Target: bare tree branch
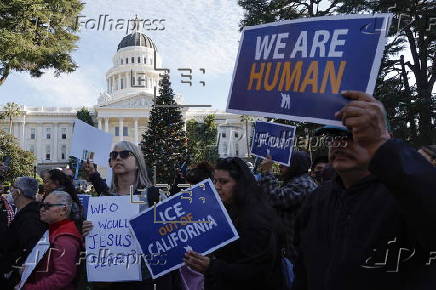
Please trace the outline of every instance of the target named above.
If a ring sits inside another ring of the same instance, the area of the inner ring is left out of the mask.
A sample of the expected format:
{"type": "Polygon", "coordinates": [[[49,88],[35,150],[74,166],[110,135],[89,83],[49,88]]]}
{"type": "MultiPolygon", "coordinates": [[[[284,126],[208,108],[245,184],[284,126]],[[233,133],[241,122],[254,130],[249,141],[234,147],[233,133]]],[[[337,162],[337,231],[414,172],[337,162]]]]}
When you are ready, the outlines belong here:
{"type": "Polygon", "coordinates": [[[417,66],[417,70],[419,70],[419,64],[420,66],[419,60],[419,56],[417,50],[415,39],[411,30],[408,26],[407,28],[404,29],[407,38],[408,38],[410,49],[414,62],[414,66],[417,66]]]}

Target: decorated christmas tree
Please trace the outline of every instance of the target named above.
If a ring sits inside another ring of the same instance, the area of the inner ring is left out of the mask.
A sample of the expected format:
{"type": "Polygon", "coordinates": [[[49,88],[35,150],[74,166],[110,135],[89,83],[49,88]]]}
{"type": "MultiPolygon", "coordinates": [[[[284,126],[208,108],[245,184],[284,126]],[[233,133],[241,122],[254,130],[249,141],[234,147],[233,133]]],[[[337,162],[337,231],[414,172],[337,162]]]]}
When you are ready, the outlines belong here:
{"type": "Polygon", "coordinates": [[[147,166],[156,168],[156,183],[172,184],[175,176],[176,170],[186,159],[186,133],[184,130],[184,122],[181,110],[177,105],[174,99],[174,93],[171,87],[168,74],[165,74],[159,82],[159,95],[155,97],[155,102],[151,111],[148,127],[142,137],[141,147],[144,154],[147,166]]]}

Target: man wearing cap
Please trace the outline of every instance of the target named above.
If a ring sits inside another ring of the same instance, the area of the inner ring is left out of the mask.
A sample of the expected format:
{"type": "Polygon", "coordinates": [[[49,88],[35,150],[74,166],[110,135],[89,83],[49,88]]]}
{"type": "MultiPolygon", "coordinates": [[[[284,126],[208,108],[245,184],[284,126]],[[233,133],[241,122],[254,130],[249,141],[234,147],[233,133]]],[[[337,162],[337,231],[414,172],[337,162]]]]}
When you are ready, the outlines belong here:
{"type": "MultiPolygon", "coordinates": [[[[14,268],[17,269],[25,260],[27,256],[47,229],[47,225],[40,220],[40,208],[39,203],[35,201],[35,197],[38,190],[38,183],[34,178],[28,177],[18,177],[15,181],[11,189],[14,202],[17,208],[17,213],[6,231],[1,233],[0,244],[0,273],[2,277],[6,274],[11,272],[14,268]]],[[[11,285],[15,285],[17,271],[9,279],[11,285]]],[[[2,283],[4,287],[6,285],[2,283]]]]}
{"type": "Polygon", "coordinates": [[[326,128],[325,132],[336,135],[344,134],[348,137],[346,146],[331,146],[329,154],[330,161],[337,174],[337,178],[322,185],[307,197],[297,222],[296,241],[298,256],[295,268],[296,278],[293,290],[357,290],[398,289],[423,290],[436,289],[436,168],[432,167],[417,151],[400,140],[391,138],[387,129],[384,106],[373,97],[361,92],[346,92],[342,95],[352,100],[336,114],[346,128],[326,128]]]}

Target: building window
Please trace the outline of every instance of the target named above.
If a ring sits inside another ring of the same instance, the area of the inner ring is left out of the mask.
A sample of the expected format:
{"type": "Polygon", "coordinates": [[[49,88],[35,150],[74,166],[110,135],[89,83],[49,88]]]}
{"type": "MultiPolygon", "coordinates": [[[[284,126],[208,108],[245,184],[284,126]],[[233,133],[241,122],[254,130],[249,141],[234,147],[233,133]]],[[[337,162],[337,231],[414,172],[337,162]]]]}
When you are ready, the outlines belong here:
{"type": "Polygon", "coordinates": [[[121,59],[121,64],[123,64],[123,59],[121,59]]]}
{"type": "Polygon", "coordinates": [[[222,149],[223,148],[222,154],[225,155],[227,155],[228,146],[227,143],[223,143],[222,149]]]}
{"type": "Polygon", "coordinates": [[[115,136],[119,136],[119,127],[115,127],[115,136]]]}
{"type": "Polygon", "coordinates": [[[238,138],[239,136],[238,132],[235,132],[234,136],[236,137],[234,138],[238,138]]]}
{"type": "Polygon", "coordinates": [[[46,139],[51,139],[51,128],[46,128],[46,139]]]}
{"type": "Polygon", "coordinates": [[[66,139],[67,137],[67,135],[66,128],[61,128],[61,137],[62,139],[66,139]]]}
{"type": "Polygon", "coordinates": [[[45,157],[47,157],[44,159],[49,160],[50,160],[50,145],[46,145],[46,153],[45,157]]]}
{"type": "Polygon", "coordinates": [[[131,62],[134,63],[134,57],[131,57],[131,62]]]}
{"type": "Polygon", "coordinates": [[[135,86],[135,77],[131,77],[131,85],[134,86],[135,86]]]}
{"type": "Polygon", "coordinates": [[[36,137],[36,128],[31,128],[30,140],[31,139],[35,139],[36,137]]]}
{"type": "Polygon", "coordinates": [[[138,57],[138,63],[141,63],[141,57],[138,57]]]}
{"type": "Polygon", "coordinates": [[[237,142],[235,145],[236,152],[235,152],[237,157],[239,157],[239,145],[237,142]]]}
{"type": "Polygon", "coordinates": [[[126,64],[128,64],[128,58],[126,58],[126,64]]]}
{"type": "Polygon", "coordinates": [[[61,148],[61,160],[66,160],[66,145],[62,145],[61,148]]]}
{"type": "Polygon", "coordinates": [[[222,138],[226,138],[226,133],[222,133],[222,138]]]}
{"type": "Polygon", "coordinates": [[[146,64],[147,63],[146,58],[145,56],[144,58],[144,64],[146,64]]]}
{"type": "Polygon", "coordinates": [[[124,87],[124,78],[121,78],[120,81],[120,89],[123,89],[124,87]]]}
{"type": "Polygon", "coordinates": [[[128,136],[128,127],[123,127],[123,136],[128,136]]]}

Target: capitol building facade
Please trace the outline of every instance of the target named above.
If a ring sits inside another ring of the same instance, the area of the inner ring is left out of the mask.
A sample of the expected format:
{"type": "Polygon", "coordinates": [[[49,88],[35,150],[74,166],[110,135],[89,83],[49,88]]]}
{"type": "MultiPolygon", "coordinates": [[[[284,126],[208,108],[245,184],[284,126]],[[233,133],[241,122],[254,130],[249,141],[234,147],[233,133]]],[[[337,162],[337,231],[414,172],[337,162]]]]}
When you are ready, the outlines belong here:
{"type": "MultiPolygon", "coordinates": [[[[106,91],[100,94],[96,105],[88,108],[99,129],[112,134],[114,144],[125,139],[139,145],[141,137],[147,128],[155,92],[158,88],[159,75],[162,71],[155,70],[155,67],[162,67],[162,62],[156,47],[151,39],[139,31],[135,31],[122,39],[112,60],[114,65],[106,72],[106,91]]],[[[22,116],[13,119],[12,133],[19,141],[22,148],[35,154],[38,164],[38,171],[47,168],[62,167],[67,164],[73,131],[73,124],[76,119],[76,113],[81,108],[63,107],[31,107],[21,104],[22,116]]],[[[214,114],[218,125],[218,151],[221,157],[232,156],[246,157],[248,153],[245,131],[252,133],[250,128],[245,129],[245,124],[241,120],[241,116],[211,109],[183,107],[180,96],[176,96],[176,102],[180,105],[185,122],[192,119],[202,122],[207,115],[214,114]]],[[[9,120],[1,120],[0,126],[4,131],[9,131],[9,120]]]]}

